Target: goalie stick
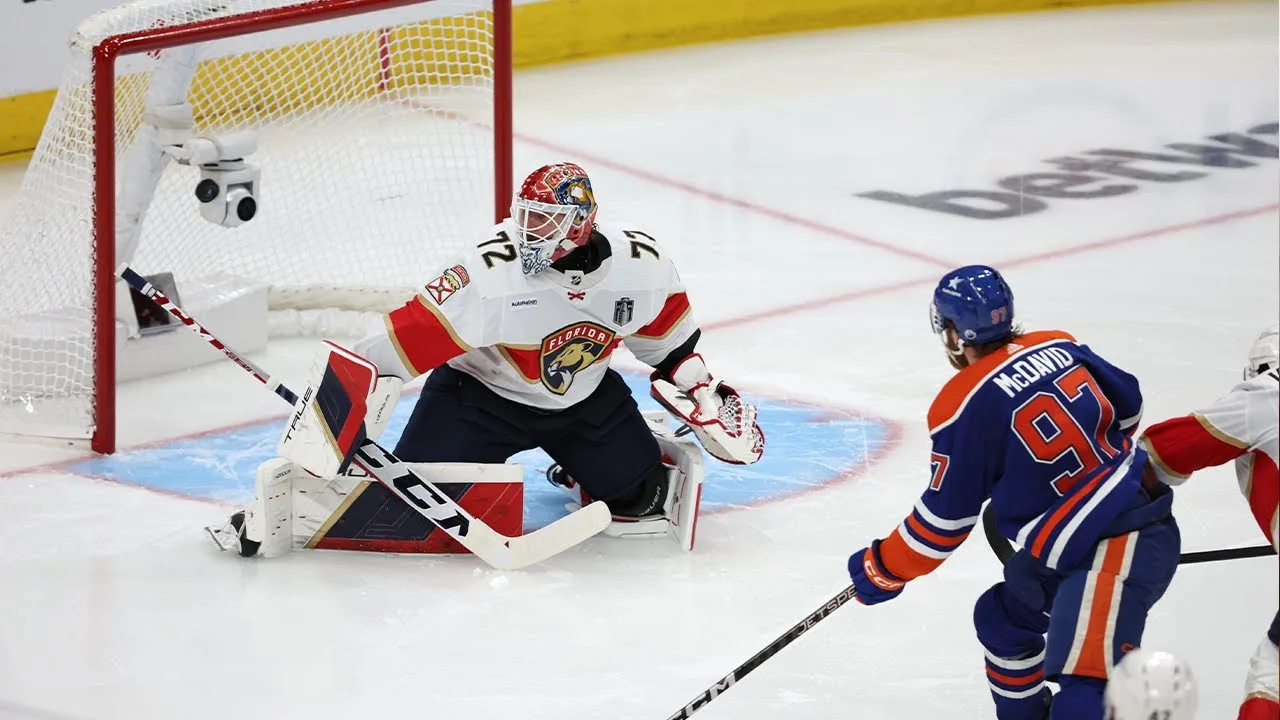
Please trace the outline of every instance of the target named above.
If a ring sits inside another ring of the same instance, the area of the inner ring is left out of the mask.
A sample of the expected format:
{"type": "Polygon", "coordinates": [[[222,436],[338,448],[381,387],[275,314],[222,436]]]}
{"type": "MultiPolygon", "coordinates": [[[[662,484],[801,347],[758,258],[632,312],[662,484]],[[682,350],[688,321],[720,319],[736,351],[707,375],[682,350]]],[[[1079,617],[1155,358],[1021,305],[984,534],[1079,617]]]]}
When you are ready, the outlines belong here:
{"type": "MultiPolygon", "coordinates": [[[[1277,554],[1271,545],[1181,553],[1179,561],[1179,565],[1267,556],[1277,554]]],[[[993,513],[988,503],[982,514],[982,521],[985,536],[992,550],[1003,565],[1015,552],[1011,542],[1001,535],[996,527],[993,513]]]]}
{"type": "Polygon", "coordinates": [[[855,597],[855,587],[851,585],[833,597],[823,605],[742,664],[729,674],[705,690],[691,701],[669,717],[668,720],[685,720],[728,689],[752,671],[837,609],[855,597]]]}
{"type": "MultiPolygon", "coordinates": [[[[492,567],[503,570],[517,569],[542,561],[584,541],[602,531],[613,520],[608,507],[602,502],[591,503],[531,533],[510,537],[501,534],[472,516],[436,486],[422,478],[392,453],[371,439],[366,439],[357,450],[353,461],[432,523],[492,567]]],[[[232,350],[125,263],[117,267],[117,275],[132,287],[172,315],[291,405],[296,404],[298,396],[281,382],[232,350]]]]}

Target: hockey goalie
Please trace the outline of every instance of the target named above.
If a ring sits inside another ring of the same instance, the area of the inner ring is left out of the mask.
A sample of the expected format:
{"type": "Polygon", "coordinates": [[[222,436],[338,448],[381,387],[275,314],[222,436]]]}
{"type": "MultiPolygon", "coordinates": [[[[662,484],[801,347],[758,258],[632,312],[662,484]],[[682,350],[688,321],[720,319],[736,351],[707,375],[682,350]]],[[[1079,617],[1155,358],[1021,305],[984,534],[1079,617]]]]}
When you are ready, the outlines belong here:
{"type": "Polygon", "coordinates": [[[213,535],[220,545],[246,556],[272,556],[301,546],[435,552],[431,523],[351,462],[357,446],[384,431],[407,380],[428,374],[394,453],[472,511],[519,534],[521,470],[506,460],[524,449],[542,448],[556,464],[546,474],[579,505],[604,502],[613,517],[605,535],[672,538],[685,550],[693,549],[702,480],[702,450],[723,462],[748,465],[761,459],[765,441],[754,406],[713,375],[696,348],[700,335],[677,270],[656,239],[639,229],[596,223],[597,206],[587,172],[572,163],[543,166],[528,176],[514,197],[511,214],[483,241],[429,281],[415,298],[385,316],[382,329],[347,348],[326,341],[315,359],[309,381],[281,435],[275,457],[257,469],[255,500],[213,535]],[[608,365],[620,343],[651,368],[651,394],[697,441],[668,427],[664,417],[642,414],[621,376],[608,365]]]}

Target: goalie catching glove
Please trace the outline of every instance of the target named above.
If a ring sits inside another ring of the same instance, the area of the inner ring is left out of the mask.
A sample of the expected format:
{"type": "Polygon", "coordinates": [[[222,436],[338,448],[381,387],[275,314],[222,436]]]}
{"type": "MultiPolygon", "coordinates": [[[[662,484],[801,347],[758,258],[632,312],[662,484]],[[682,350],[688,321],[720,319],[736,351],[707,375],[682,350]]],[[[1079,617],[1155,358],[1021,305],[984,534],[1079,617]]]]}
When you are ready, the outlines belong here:
{"type": "Polygon", "coordinates": [[[356,451],[366,439],[376,439],[386,427],[403,387],[403,380],[394,376],[379,376],[377,368],[373,363],[331,342],[325,341],[314,359],[307,387],[300,396],[278,443],[277,454],[320,478],[333,478],[346,470],[356,451]]]}
{"type": "Polygon", "coordinates": [[[689,426],[708,453],[725,462],[736,464],[753,464],[762,457],[765,441],[763,433],[756,421],[757,409],[753,404],[741,398],[736,391],[711,376],[701,356],[695,352],[676,365],[668,379],[655,372],[651,377],[651,396],[689,426]]]}

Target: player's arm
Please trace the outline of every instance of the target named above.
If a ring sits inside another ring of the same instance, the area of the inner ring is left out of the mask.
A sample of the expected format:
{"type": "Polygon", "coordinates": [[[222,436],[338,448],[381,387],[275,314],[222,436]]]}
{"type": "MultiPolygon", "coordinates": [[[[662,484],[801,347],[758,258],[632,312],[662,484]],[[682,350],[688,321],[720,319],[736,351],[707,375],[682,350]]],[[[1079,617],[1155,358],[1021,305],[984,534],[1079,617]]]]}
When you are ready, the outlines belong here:
{"type": "Polygon", "coordinates": [[[693,318],[687,294],[671,261],[658,257],[656,248],[633,240],[633,246],[642,245],[648,249],[632,252],[633,260],[661,262],[665,266],[652,275],[665,283],[666,299],[657,315],[623,341],[637,358],[654,368],[651,378],[651,395],[692,429],[705,449],[719,460],[735,464],[752,464],[762,457],[765,440],[757,421],[757,408],[711,374],[702,356],[695,351],[701,333],[693,318]]]}
{"type": "Polygon", "coordinates": [[[1177,485],[1186,481],[1194,471],[1224,464],[1241,456],[1251,448],[1248,394],[1241,386],[1237,387],[1208,406],[1185,416],[1170,418],[1147,428],[1139,440],[1147,451],[1158,478],[1166,484],[1177,485]]]}
{"type": "Polygon", "coordinates": [[[1136,431],[1143,415],[1143,399],[1138,379],[1133,375],[1117,367],[1094,353],[1086,346],[1079,346],[1086,358],[1091,373],[1097,381],[1116,413],[1116,421],[1123,432],[1131,437],[1136,431]]]}
{"type": "Polygon", "coordinates": [[[849,569],[859,600],[865,604],[876,604],[896,597],[909,581],[929,573],[941,565],[966,539],[978,521],[982,504],[987,499],[985,454],[992,445],[989,438],[980,437],[978,428],[964,414],[933,432],[929,484],[910,513],[888,536],[852,554],[849,560],[849,569]]]}
{"type": "Polygon", "coordinates": [[[389,420],[404,383],[471,349],[468,339],[479,341],[484,339],[482,295],[474,286],[469,270],[462,263],[452,265],[425,285],[421,293],[384,317],[383,327],[347,349],[325,342],[313,363],[311,376],[278,443],[277,454],[319,477],[332,477],[343,471],[365,438],[377,439],[389,420]]]}

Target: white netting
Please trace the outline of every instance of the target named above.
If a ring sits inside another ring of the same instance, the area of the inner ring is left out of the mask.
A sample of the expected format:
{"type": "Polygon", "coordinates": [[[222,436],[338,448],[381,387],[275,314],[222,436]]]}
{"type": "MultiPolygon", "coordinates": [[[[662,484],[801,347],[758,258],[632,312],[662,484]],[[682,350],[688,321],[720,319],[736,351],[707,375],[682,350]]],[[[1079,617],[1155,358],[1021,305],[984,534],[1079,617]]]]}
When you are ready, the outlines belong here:
{"type": "MultiPolygon", "coordinates": [[[[117,260],[129,260],[140,273],[173,272],[180,291],[185,278],[230,275],[270,286],[285,315],[271,324],[286,333],[331,330],[293,321],[312,308],[380,309],[378,302],[398,304],[444,260],[477,237],[493,222],[493,22],[490,0],[425,0],[417,4],[120,58],[115,67],[117,260]],[[194,192],[199,170],[164,160],[143,109],[184,102],[193,108],[196,135],[220,135],[251,128],[259,147],[247,160],[262,169],[258,217],[238,228],[224,228],[202,219],[194,192]]],[[[11,216],[0,232],[5,277],[0,284],[0,431],[87,436],[93,427],[93,145],[92,48],[108,36],[266,11],[263,16],[298,3],[287,0],[140,0],[99,13],[82,23],[73,38],[61,87],[11,216]]]]}

